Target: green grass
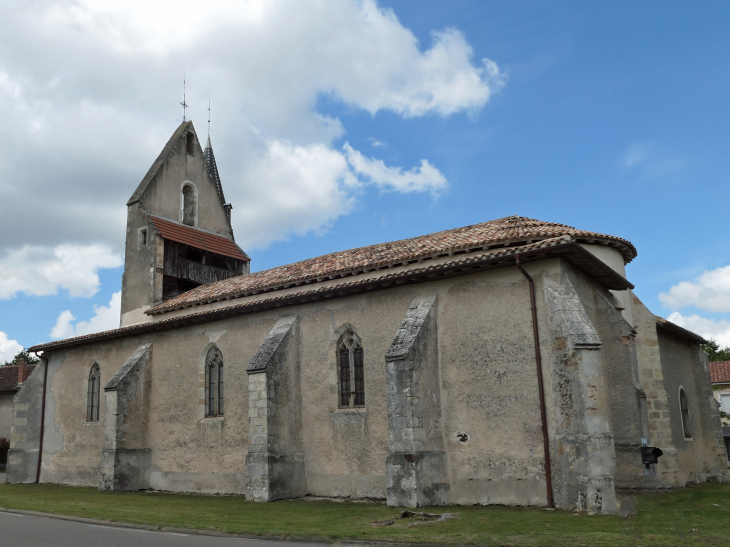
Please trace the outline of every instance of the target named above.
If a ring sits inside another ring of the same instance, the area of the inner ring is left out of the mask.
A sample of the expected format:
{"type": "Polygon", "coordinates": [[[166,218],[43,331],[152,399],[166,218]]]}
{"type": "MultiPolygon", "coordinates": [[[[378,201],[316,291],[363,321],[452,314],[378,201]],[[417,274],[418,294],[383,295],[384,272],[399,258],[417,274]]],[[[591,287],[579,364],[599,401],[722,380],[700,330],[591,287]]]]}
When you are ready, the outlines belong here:
{"type": "Polygon", "coordinates": [[[405,528],[413,520],[399,518],[400,511],[381,504],[344,502],[288,500],[271,503],[247,502],[243,497],[167,494],[155,492],[121,493],[100,492],[95,489],[52,485],[0,485],[0,507],[28,510],[158,526],[206,529],[249,535],[319,538],[323,540],[350,539],[397,542],[531,546],[545,545],[638,546],[730,545],[730,485],[701,485],[667,494],[639,497],[636,517],[592,516],[568,512],[496,506],[446,507],[431,511],[455,513],[459,518],[445,522],[405,528]],[[395,518],[395,525],[373,528],[372,522],[395,518]]]}

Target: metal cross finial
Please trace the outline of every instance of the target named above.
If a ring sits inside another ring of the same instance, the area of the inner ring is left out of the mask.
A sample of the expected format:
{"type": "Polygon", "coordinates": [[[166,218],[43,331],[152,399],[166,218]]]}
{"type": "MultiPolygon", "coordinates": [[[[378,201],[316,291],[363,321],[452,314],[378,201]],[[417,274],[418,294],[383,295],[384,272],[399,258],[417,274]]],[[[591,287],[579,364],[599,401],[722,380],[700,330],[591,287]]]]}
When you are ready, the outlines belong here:
{"type": "Polygon", "coordinates": [[[188,106],[186,103],[186,89],[185,72],[184,75],[184,97],[183,102],[179,103],[183,106],[184,115],[183,116],[183,122],[187,121],[186,120],[186,109],[188,106]]]}
{"type": "Polygon", "coordinates": [[[210,136],[210,98],[209,100],[209,106],[208,111],[209,115],[208,116],[208,139],[210,136]]]}

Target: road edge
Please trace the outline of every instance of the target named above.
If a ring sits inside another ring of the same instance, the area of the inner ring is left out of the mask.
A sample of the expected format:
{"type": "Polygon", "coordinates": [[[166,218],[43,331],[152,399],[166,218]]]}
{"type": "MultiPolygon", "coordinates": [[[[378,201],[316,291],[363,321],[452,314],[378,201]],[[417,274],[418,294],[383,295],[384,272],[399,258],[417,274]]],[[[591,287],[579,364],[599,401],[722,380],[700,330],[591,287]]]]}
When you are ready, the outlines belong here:
{"type": "Polygon", "coordinates": [[[449,544],[409,543],[382,541],[360,541],[352,539],[337,540],[333,541],[327,539],[290,536],[264,536],[249,534],[235,534],[212,530],[156,526],[72,516],[59,513],[47,513],[43,512],[0,507],[0,512],[51,518],[62,520],[113,527],[139,529],[152,532],[196,535],[272,541],[327,544],[332,545],[350,545],[384,547],[448,547],[449,544]]]}

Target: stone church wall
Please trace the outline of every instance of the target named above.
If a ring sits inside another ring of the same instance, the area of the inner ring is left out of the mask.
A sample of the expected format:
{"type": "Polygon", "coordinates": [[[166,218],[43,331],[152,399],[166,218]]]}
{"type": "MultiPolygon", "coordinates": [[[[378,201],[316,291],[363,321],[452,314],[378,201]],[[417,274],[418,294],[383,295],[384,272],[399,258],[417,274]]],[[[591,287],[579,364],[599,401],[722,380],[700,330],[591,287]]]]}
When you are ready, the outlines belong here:
{"type": "MultiPolygon", "coordinates": [[[[301,403],[292,395],[290,412],[301,412],[301,444],[306,460],[306,487],[309,494],[385,498],[388,437],[385,355],[414,297],[438,293],[437,307],[440,371],[434,370],[442,387],[443,423],[438,424],[448,456],[454,502],[545,503],[539,417],[529,317],[529,295],[522,275],[511,269],[468,276],[236,318],[134,338],[91,344],[68,350],[60,373],[49,378],[54,395],[55,437],[44,457],[44,481],[96,485],[98,480],[105,408],[102,404],[100,422],[85,422],[87,378],[94,361],[99,364],[104,386],[141,344],[153,346],[149,367],[149,389],[138,417],[128,416],[140,430],[138,447],[151,450],[150,487],[163,490],[244,493],[248,409],[246,367],[278,318],[285,313],[299,315],[299,359],[291,361],[301,382],[301,403]],[[343,328],[352,328],[361,339],[365,350],[366,406],[358,409],[338,409],[335,346],[343,328]],[[212,344],[217,345],[224,357],[226,395],[225,418],[204,418],[204,358],[212,344]]],[[[557,266],[541,262],[540,269],[557,266]]]]}
{"type": "Polygon", "coordinates": [[[150,304],[153,300],[153,269],[155,265],[155,256],[162,254],[162,248],[156,250],[157,245],[162,246],[162,241],[156,237],[149,221],[140,209],[139,203],[128,206],[126,233],[127,244],[125,250],[125,261],[123,277],[124,297],[122,304],[122,326],[142,322],[149,320],[143,312],[150,308],[150,304]],[[140,246],[138,233],[141,228],[147,228],[148,240],[146,246],[140,246]],[[144,271],[147,275],[134,275],[134,272],[144,271]]]}
{"type": "Polygon", "coordinates": [[[328,303],[301,307],[302,379],[303,443],[306,460],[308,492],[315,495],[368,497],[385,498],[386,492],[385,466],[388,453],[388,422],[385,365],[385,354],[419,287],[410,287],[340,299],[328,303]],[[365,408],[338,408],[336,348],[338,339],[350,327],[362,340],[364,352],[365,382],[365,408]]]}
{"type": "MultiPolygon", "coordinates": [[[[149,485],[154,490],[247,493],[247,457],[260,465],[261,500],[300,494],[390,498],[389,473],[400,473],[411,457],[416,466],[416,483],[425,477],[412,503],[546,505],[545,471],[528,283],[515,267],[295,306],[129,338],[97,342],[49,354],[49,399],[41,481],[97,486],[107,410],[102,403],[99,422],[86,422],[86,381],[94,362],[100,366],[103,387],[141,347],[150,348],[146,363],[137,370],[141,387],[118,425],[123,429],[127,450],[149,451],[149,485]],[[336,342],[348,329],[360,338],[365,356],[365,405],[361,408],[338,408],[336,342]],[[222,352],[225,373],[225,417],[205,417],[205,356],[214,345],[222,352]],[[389,396],[387,360],[397,333],[414,320],[418,333],[410,343],[417,351],[389,358],[401,361],[401,380],[389,380],[401,399],[389,396]],[[285,317],[290,317],[285,343],[266,370],[246,370],[285,317]],[[403,434],[421,440],[411,453],[393,446],[397,419],[389,428],[389,407],[401,414],[405,404],[414,406],[403,434]],[[299,487],[284,492],[265,477],[285,468],[299,487]],[[249,448],[262,430],[249,430],[250,424],[265,425],[266,448],[251,457],[249,448]],[[266,424],[251,409],[265,409],[266,424]],[[401,471],[388,470],[388,462],[401,465],[401,471]]],[[[535,281],[554,486],[557,506],[598,512],[617,512],[614,482],[645,481],[637,452],[641,437],[651,430],[637,366],[645,358],[646,341],[636,335],[616,309],[610,293],[566,263],[552,259],[525,265],[535,281]]],[[[699,417],[698,437],[693,445],[700,455],[707,453],[713,438],[713,422],[695,407],[693,415],[699,417]]],[[[701,379],[697,372],[679,379],[694,394],[701,379]]],[[[671,355],[693,357],[671,340],[661,341],[671,355]]],[[[681,365],[667,358],[662,365],[681,372],[681,365]]]]}
{"type": "MultiPolygon", "coordinates": [[[[463,503],[546,505],[543,447],[528,285],[523,276],[514,267],[456,282],[438,299],[444,440],[449,462],[452,502],[463,503]]],[[[556,273],[557,260],[526,267],[538,282],[538,313],[542,326],[547,325],[538,272],[556,273]]],[[[546,383],[546,393],[551,389],[549,379],[546,383]]],[[[541,348],[547,358],[548,348],[541,348]]]]}
{"type": "Polygon", "coordinates": [[[245,464],[247,451],[248,403],[248,382],[246,366],[276,319],[272,317],[251,316],[223,322],[217,322],[160,333],[151,338],[153,345],[151,397],[149,412],[148,446],[151,450],[151,487],[158,490],[239,493],[245,493],[245,464]],[[205,417],[205,359],[209,350],[214,345],[218,347],[223,356],[225,385],[224,417],[205,417]]]}
{"type": "Polygon", "coordinates": [[[727,480],[726,461],[718,413],[711,399],[712,393],[706,356],[697,343],[692,343],[657,326],[656,318],[634,295],[633,308],[637,333],[636,340],[641,383],[646,391],[649,445],[659,447],[664,453],[655,469],[657,476],[670,486],[684,486],[688,483],[699,481],[727,480]],[[685,441],[680,414],[678,394],[680,384],[686,390],[689,402],[693,439],[685,441]]]}
{"type": "Polygon", "coordinates": [[[709,479],[713,480],[727,472],[725,453],[719,416],[712,398],[712,389],[706,355],[698,347],[662,328],[657,328],[657,335],[662,362],[663,383],[667,398],[666,409],[654,402],[653,413],[660,413],[662,419],[668,422],[676,452],[678,471],[674,485],[683,486],[687,483],[704,482],[709,479]],[[680,409],[679,396],[680,387],[685,389],[689,405],[691,438],[685,439],[680,409]]]}

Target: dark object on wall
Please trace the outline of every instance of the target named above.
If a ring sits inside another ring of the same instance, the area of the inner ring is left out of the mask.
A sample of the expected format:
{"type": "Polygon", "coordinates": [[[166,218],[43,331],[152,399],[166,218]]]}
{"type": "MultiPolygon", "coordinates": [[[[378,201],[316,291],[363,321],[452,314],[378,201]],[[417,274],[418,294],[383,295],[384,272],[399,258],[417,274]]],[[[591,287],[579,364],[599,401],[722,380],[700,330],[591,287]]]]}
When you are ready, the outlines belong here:
{"type": "Polygon", "coordinates": [[[642,463],[647,464],[658,464],[658,458],[663,455],[663,451],[659,448],[646,446],[642,446],[641,449],[642,463]]]}

